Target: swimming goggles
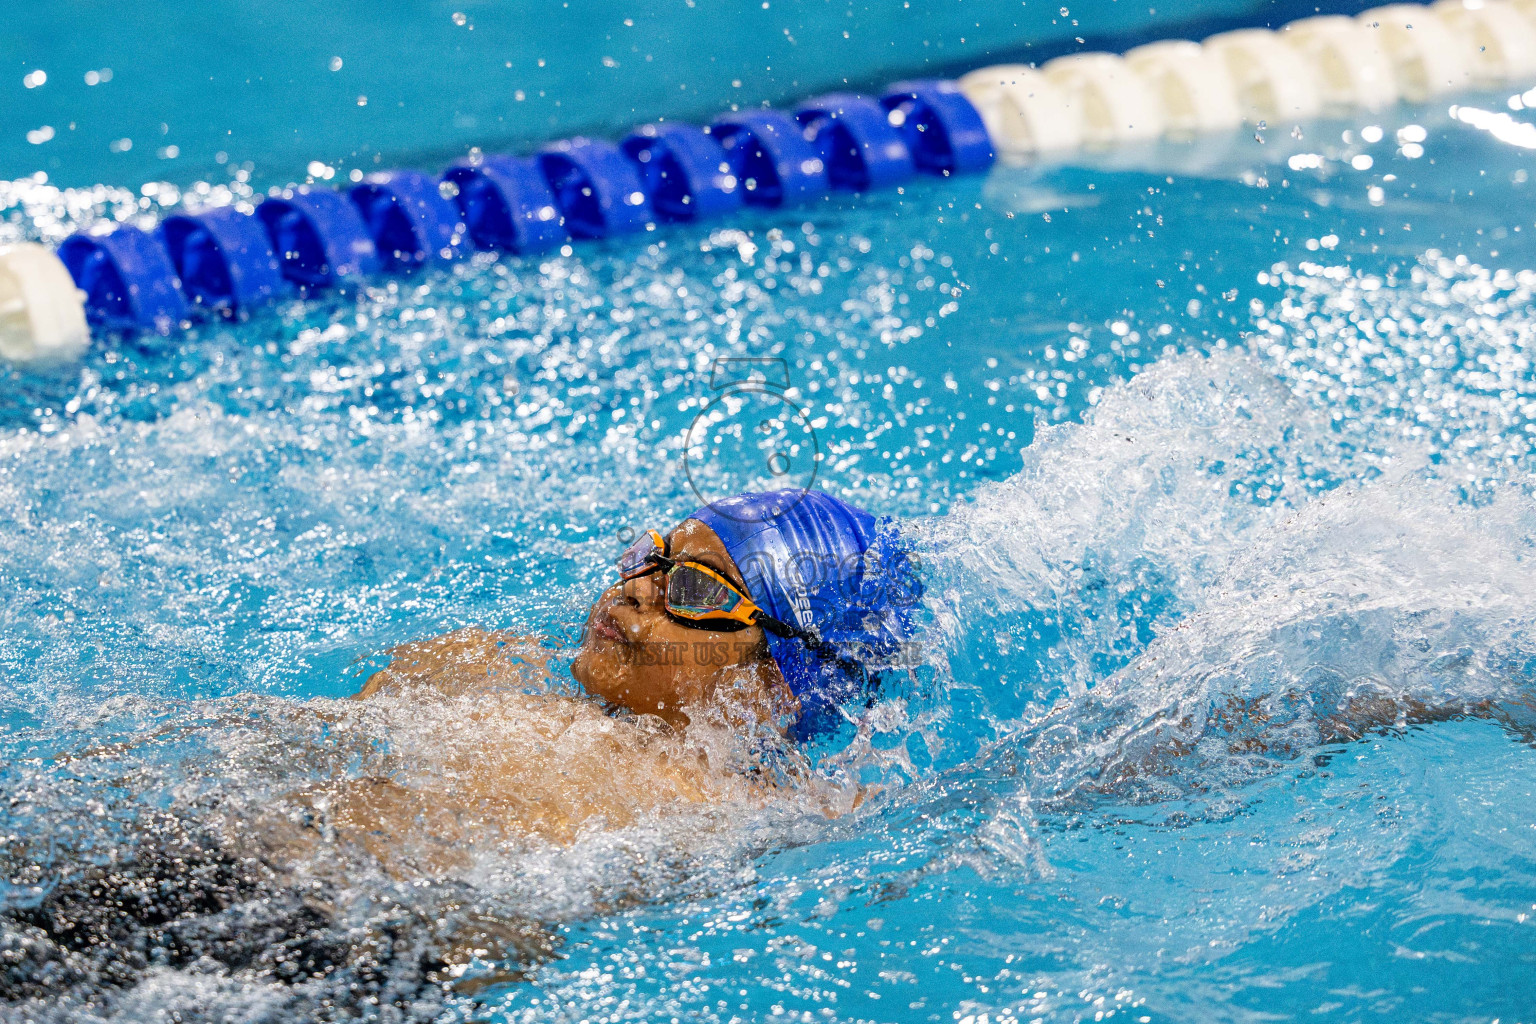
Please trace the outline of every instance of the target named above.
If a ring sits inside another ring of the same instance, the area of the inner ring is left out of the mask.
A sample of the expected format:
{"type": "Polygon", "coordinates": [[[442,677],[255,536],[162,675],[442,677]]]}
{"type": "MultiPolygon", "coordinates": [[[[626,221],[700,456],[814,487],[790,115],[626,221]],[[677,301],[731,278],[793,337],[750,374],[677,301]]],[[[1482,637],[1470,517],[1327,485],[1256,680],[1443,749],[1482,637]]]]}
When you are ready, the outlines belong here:
{"type": "Polygon", "coordinates": [[[738,588],[716,571],[698,562],[672,560],[667,553],[667,542],[657,530],[645,530],[619,558],[619,575],[626,582],[657,573],[664,573],[663,602],[666,612],[681,624],[695,628],[734,631],[756,623],[766,625],[765,619],[784,626],[768,615],[738,588]]]}
{"type": "Polygon", "coordinates": [[[673,560],[667,553],[667,541],[658,531],[651,529],[643,532],[620,556],[618,567],[621,579],[626,582],[657,573],[664,573],[663,606],[669,616],[684,626],[705,630],[735,631],[754,624],[780,637],[798,639],[810,649],[839,663],[846,670],[862,674],[861,665],[813,633],[793,626],[768,614],[737,587],[718,572],[698,562],[673,560]]]}

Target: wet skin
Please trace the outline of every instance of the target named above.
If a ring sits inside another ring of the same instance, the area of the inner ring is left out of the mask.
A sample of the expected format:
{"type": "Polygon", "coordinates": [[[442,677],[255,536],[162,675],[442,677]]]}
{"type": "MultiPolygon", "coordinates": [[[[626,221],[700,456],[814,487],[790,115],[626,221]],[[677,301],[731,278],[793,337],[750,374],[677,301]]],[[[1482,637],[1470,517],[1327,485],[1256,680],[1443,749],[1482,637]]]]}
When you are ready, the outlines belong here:
{"type": "MultiPolygon", "coordinates": [[[[665,806],[767,799],[773,787],[712,764],[688,739],[695,715],[705,714],[714,730],[781,730],[799,708],[771,657],[759,626],[727,632],[686,627],[667,615],[663,601],[664,579],[660,573],[610,586],[593,605],[571,673],[591,698],[530,694],[547,676],[547,651],[537,640],[471,628],[393,648],[391,664],[370,677],[355,699],[384,703],[380,710],[403,721],[390,746],[418,752],[433,762],[387,778],[343,779],[313,793],[331,825],[389,864],[399,859],[401,837],[424,831],[438,840],[395,868],[404,876],[416,869],[436,873],[460,867],[455,836],[532,834],[568,843],[590,819],[621,827],[665,806]]],[[[667,537],[672,557],[706,564],[740,587],[741,575],[713,530],[687,519],[667,537]]]]}
{"type": "MultiPolygon", "coordinates": [[[[667,615],[663,603],[665,577],[657,573],[609,587],[590,612],[579,654],[572,665],[572,674],[590,694],[639,714],[653,714],[678,727],[687,725],[686,706],[727,705],[760,721],[772,721],[796,711],[795,700],[770,656],[763,628],[754,625],[735,631],[703,630],[686,626],[667,615]]],[[[720,537],[698,520],[688,519],[666,538],[672,559],[699,562],[721,574],[743,593],[748,592],[720,537]]]]}
{"type": "MultiPolygon", "coordinates": [[[[589,695],[579,699],[547,692],[549,649],[538,639],[470,628],[393,648],[389,666],[371,675],[352,703],[319,700],[293,706],[292,715],[322,720],[327,730],[313,778],[251,803],[233,800],[215,806],[208,825],[224,844],[213,851],[242,865],[259,865],[275,888],[302,882],[306,902],[317,893],[342,892],[379,872],[404,883],[477,880],[479,869],[504,865],[503,852],[545,843],[572,844],[593,831],[635,828],[693,845],[740,821],[740,813],[779,799],[832,817],[858,805],[859,789],[815,778],[791,741],[774,734],[798,709],[757,627],[722,633],[686,627],[669,617],[662,602],[664,581],[657,575],[608,587],[593,606],[572,671],[589,695]],[[366,758],[366,775],[352,768],[353,756],[325,757],[332,744],[366,758]],[[757,755],[767,746],[782,755],[768,764],[757,755]]],[[[429,980],[461,989],[457,970],[475,961],[540,962],[557,946],[559,934],[534,920],[508,919],[451,903],[439,921],[429,980]]],[[[672,532],[669,549],[675,557],[707,564],[739,587],[741,576],[716,535],[690,520],[672,532]]],[[[517,974],[476,974],[470,985],[505,983],[517,974]]],[[[109,909],[116,930],[126,911],[109,909]]],[[[236,712],[241,729],[250,727],[249,714],[236,712]]]]}
{"type": "MultiPolygon", "coordinates": [[[[609,707],[660,718],[675,728],[687,729],[689,708],[723,710],[728,720],[757,723],[787,721],[798,711],[798,703],[769,654],[764,630],[756,625],[732,631],[688,627],[667,614],[663,600],[665,577],[657,573],[610,586],[590,610],[571,673],[587,692],[609,707]]],[[[421,684],[456,694],[506,681],[511,643],[518,651],[517,663],[527,665],[529,641],[467,628],[427,641],[405,644],[391,650],[392,664],[371,676],[356,698],[367,698],[392,689],[421,684]]],[[[687,519],[666,536],[673,559],[699,562],[721,574],[745,594],[740,573],[717,535],[700,521],[687,519]]]]}

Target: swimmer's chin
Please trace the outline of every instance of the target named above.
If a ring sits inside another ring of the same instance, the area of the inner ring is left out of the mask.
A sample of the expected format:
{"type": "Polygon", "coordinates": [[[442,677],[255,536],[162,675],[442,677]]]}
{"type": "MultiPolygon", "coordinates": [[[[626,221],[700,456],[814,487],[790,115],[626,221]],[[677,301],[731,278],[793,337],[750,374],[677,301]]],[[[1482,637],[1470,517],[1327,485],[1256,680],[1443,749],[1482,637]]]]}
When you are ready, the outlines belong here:
{"type": "Polygon", "coordinates": [[[591,665],[592,652],[590,648],[590,639],[584,636],[582,642],[572,662],[570,669],[571,675],[578,684],[591,693],[590,683],[592,678],[591,665]]]}
{"type": "Polygon", "coordinates": [[[603,661],[605,653],[611,655],[616,649],[624,646],[623,641],[615,640],[594,629],[590,617],[583,629],[571,668],[571,672],[576,681],[591,692],[590,684],[593,680],[597,671],[598,664],[603,661]]]}
{"type": "Polygon", "coordinates": [[[610,650],[621,645],[607,639],[594,637],[589,634],[584,637],[570,668],[571,675],[587,694],[605,702],[622,704],[618,693],[612,692],[611,677],[611,666],[604,666],[604,649],[610,650]]]}

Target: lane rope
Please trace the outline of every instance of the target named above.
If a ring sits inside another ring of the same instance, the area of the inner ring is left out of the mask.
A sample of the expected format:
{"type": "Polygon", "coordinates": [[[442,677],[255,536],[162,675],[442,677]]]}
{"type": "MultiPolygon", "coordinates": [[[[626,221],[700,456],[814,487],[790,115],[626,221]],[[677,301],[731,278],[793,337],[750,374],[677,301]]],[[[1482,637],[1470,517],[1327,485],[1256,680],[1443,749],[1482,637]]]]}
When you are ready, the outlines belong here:
{"type": "Polygon", "coordinates": [[[378,275],[453,263],[476,249],[538,254],[569,243],[654,230],[659,224],[724,218],[745,205],[774,207],[804,204],[836,190],[856,192],[893,187],[919,173],[943,176],[983,172],[995,162],[1028,163],[1048,156],[1234,130],[1242,124],[1274,123],[1424,100],[1456,90],[1497,87],[1536,75],[1536,0],[1441,0],[1431,5],[1397,3],[1351,16],[1313,16],[1279,28],[1226,31],[1201,41],[1171,40],[1139,46],[1125,54],[1074,53],[1037,66],[1010,64],[979,68],[954,81],[931,79],[893,83],[879,97],[837,92],[803,102],[790,113],[766,108],[725,113],[706,126],[670,122],[642,125],[618,143],[585,137],[556,141],[529,156],[494,154],[462,160],[436,175],[406,169],[370,174],[345,192],[311,184],[275,190],[248,211],[229,206],[176,212],[150,233],[128,224],[92,229],[67,237],[55,253],[33,242],[0,247],[0,357],[19,363],[76,359],[88,348],[91,332],[171,334],[199,318],[241,319],[284,295],[307,294],[378,275]]]}

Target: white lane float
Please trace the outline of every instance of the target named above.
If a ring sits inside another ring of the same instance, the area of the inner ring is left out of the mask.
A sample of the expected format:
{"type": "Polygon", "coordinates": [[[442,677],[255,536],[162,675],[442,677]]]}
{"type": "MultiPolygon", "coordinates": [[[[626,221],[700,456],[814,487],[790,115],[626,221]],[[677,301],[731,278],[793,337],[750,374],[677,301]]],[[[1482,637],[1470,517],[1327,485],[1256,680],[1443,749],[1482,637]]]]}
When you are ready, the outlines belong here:
{"type": "Polygon", "coordinates": [[[1285,26],[1278,33],[1279,37],[1310,62],[1316,74],[1316,84],[1324,109],[1340,114],[1354,109],[1377,110],[1398,102],[1399,94],[1391,58],[1379,44],[1379,38],[1352,18],[1333,15],[1302,19],[1285,26]]]}
{"type": "Polygon", "coordinates": [[[0,357],[18,363],[39,363],[62,362],[78,358],[90,344],[82,297],[65,266],[53,252],[41,245],[24,242],[0,246],[0,357]]]}
{"type": "Polygon", "coordinates": [[[1072,114],[1061,89],[1036,68],[1014,64],[983,68],[963,76],[957,83],[962,93],[980,113],[1001,157],[1016,161],[1054,152],[1068,151],[1078,148],[1083,142],[1082,126],[1072,114]]]}
{"type": "Polygon", "coordinates": [[[1168,40],[1136,47],[1125,54],[1125,61],[1147,84],[1162,108],[1166,133],[1172,137],[1187,137],[1232,129],[1242,122],[1242,112],[1238,104],[1235,86],[1223,62],[1211,51],[1190,40],[1168,40]]]}
{"type": "Polygon", "coordinates": [[[1056,58],[1041,66],[1042,73],[1059,87],[1066,98],[1068,110],[1082,126],[1083,143],[1088,146],[1106,147],[1124,143],[1150,141],[1162,137],[1165,125],[1164,113],[1154,90],[1121,56],[1108,53],[1079,53],[1056,58]]]}
{"type": "Polygon", "coordinates": [[[1264,29],[1245,29],[1218,34],[1205,40],[1203,46],[1221,60],[1231,76],[1237,91],[1238,102],[1245,119],[1253,123],[1265,122],[1271,124],[1314,116],[1322,110],[1322,99],[1317,86],[1317,73],[1305,55],[1283,41],[1277,33],[1264,29]]]}
{"type": "Polygon", "coordinates": [[[1400,94],[1404,99],[1417,102],[1455,90],[1469,88],[1473,83],[1468,41],[1427,6],[1403,3],[1368,10],[1356,16],[1357,22],[1375,34],[1379,45],[1391,59],[1400,94]]]}
{"type": "Polygon", "coordinates": [[[1536,73],[1536,26],[1514,6],[1502,0],[1441,0],[1431,7],[1443,22],[1466,39],[1471,74],[1474,83],[1483,87],[1496,87],[1536,73]]]}

